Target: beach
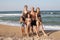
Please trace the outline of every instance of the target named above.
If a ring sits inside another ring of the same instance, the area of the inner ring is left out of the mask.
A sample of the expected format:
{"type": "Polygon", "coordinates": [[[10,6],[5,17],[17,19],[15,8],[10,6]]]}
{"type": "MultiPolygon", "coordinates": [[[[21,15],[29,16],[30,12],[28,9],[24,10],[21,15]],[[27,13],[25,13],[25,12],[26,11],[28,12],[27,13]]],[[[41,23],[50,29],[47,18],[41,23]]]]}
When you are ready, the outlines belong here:
{"type": "MultiPolygon", "coordinates": [[[[15,37],[15,40],[17,40],[17,39],[20,40],[21,37],[21,30],[20,30],[20,27],[17,27],[17,26],[2,25],[2,24],[0,24],[0,40],[2,39],[9,40],[9,39],[13,39],[15,37]]],[[[50,36],[46,38],[46,40],[60,40],[60,31],[59,30],[45,30],[45,31],[50,36]],[[49,39],[48,39],[49,38],[49,39]]],[[[40,34],[40,37],[39,37],[40,39],[39,40],[45,40],[45,38],[43,34],[40,34]],[[43,38],[44,38],[44,39],[43,38]]],[[[36,40],[37,39],[38,40],[36,37],[36,36],[33,37],[30,37],[31,40],[33,40],[34,37],[34,40],[36,40]],[[32,38],[32,39],[31,38],[32,38]],[[35,38],[36,38],[36,39],[35,38]]],[[[25,37],[22,37],[25,38],[25,37]]],[[[26,39],[28,40],[27,38],[26,39]]],[[[41,33],[41,32],[40,32],[41,33]]]]}
{"type": "Polygon", "coordinates": [[[58,0],[27,0],[29,1],[25,0],[0,0],[0,40],[60,40],[60,4],[59,6],[60,1],[58,0]]]}

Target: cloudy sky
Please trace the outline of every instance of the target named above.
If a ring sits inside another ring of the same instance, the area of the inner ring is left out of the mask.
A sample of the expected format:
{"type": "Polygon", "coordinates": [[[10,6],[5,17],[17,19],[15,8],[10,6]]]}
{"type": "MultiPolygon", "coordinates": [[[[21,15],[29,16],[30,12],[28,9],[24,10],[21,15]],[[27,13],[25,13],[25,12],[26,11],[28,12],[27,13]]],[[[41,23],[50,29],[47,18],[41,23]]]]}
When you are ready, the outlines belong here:
{"type": "Polygon", "coordinates": [[[29,9],[30,10],[32,6],[34,6],[36,10],[36,7],[40,7],[41,10],[60,10],[60,0],[0,0],[0,11],[18,11],[23,10],[24,5],[28,5],[29,9]]]}

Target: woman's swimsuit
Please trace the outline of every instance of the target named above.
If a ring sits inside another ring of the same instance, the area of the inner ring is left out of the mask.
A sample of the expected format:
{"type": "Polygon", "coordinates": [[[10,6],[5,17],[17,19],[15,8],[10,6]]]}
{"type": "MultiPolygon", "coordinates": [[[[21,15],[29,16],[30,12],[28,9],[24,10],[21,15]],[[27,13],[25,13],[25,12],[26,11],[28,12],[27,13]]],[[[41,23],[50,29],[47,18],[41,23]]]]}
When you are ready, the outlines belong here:
{"type": "Polygon", "coordinates": [[[23,14],[22,18],[23,16],[23,20],[24,22],[27,17],[27,13],[25,14],[24,12],[23,14]]]}

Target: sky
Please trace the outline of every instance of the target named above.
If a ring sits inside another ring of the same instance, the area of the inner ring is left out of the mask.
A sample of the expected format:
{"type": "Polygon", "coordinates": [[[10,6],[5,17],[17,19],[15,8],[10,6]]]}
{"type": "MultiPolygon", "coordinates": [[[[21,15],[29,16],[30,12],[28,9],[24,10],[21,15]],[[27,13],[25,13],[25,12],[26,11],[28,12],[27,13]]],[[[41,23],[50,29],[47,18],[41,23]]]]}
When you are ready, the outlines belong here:
{"type": "Polygon", "coordinates": [[[23,10],[24,6],[24,5],[28,5],[28,9],[30,10],[32,6],[34,6],[36,10],[37,7],[40,7],[40,10],[60,10],[60,0],[0,0],[0,11],[18,11],[23,10]]]}

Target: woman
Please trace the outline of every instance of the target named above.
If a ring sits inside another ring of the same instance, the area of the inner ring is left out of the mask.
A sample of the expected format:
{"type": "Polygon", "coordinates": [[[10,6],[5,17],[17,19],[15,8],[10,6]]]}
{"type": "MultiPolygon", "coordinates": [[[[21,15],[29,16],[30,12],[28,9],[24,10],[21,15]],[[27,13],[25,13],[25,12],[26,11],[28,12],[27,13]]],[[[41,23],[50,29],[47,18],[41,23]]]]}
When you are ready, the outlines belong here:
{"type": "Polygon", "coordinates": [[[47,35],[44,31],[43,24],[42,26],[42,21],[40,13],[40,9],[41,8],[37,7],[36,12],[36,21],[37,19],[36,23],[37,27],[37,32],[39,32],[39,28],[40,26],[42,33],[43,31],[44,36],[48,36],[47,35]]]}
{"type": "Polygon", "coordinates": [[[24,33],[21,34],[26,34],[26,29],[25,31],[26,27],[26,23],[25,20],[27,16],[28,10],[27,11],[28,6],[26,5],[25,4],[22,14],[23,12],[22,17],[24,25],[23,30],[24,33]]]}
{"type": "Polygon", "coordinates": [[[41,15],[40,14],[40,10],[37,6],[36,13],[36,23],[37,29],[36,30],[38,34],[39,30],[40,29],[38,29],[40,25],[41,15]]]}

